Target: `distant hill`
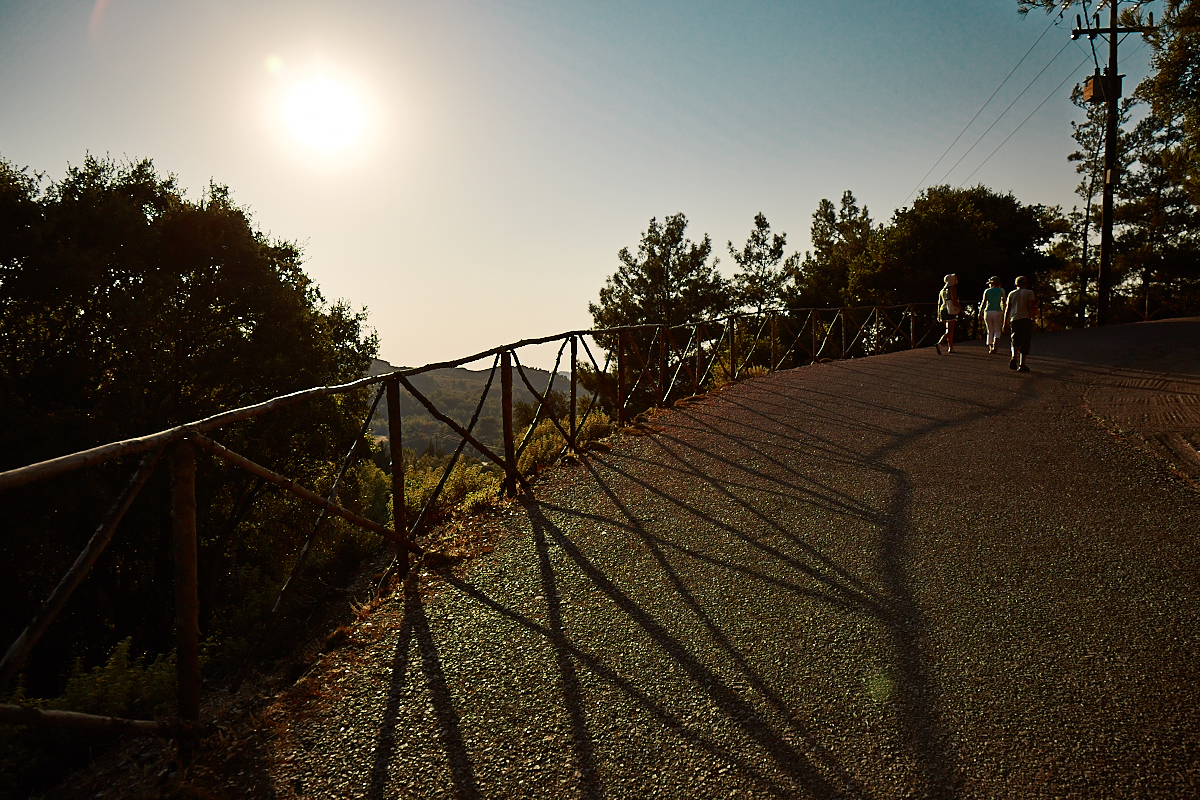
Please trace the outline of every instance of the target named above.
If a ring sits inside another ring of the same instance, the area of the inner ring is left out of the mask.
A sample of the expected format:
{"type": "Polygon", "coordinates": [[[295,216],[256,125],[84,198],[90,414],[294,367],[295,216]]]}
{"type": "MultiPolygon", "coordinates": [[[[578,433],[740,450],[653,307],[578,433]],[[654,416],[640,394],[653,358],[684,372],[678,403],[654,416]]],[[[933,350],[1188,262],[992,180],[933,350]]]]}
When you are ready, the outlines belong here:
{"type": "MultiPolygon", "coordinates": [[[[470,370],[463,367],[430,371],[410,378],[411,383],[431,401],[437,409],[465,427],[474,412],[491,370],[470,370]]],[[[427,449],[440,449],[448,453],[456,447],[460,437],[443,423],[430,416],[424,407],[402,387],[400,395],[403,447],[422,453],[427,449]]],[[[500,375],[498,369],[473,435],[481,442],[497,452],[503,447],[500,375]]],[[[371,433],[382,440],[388,437],[388,420],[386,400],[381,400],[372,423],[371,433]]],[[[537,402],[514,369],[513,388],[513,402],[537,402]]],[[[524,372],[532,384],[541,391],[545,390],[551,372],[526,366],[524,372]]],[[[375,358],[367,371],[368,376],[384,374],[403,368],[375,358]]],[[[569,392],[569,374],[560,373],[554,382],[554,391],[569,392]]]]}

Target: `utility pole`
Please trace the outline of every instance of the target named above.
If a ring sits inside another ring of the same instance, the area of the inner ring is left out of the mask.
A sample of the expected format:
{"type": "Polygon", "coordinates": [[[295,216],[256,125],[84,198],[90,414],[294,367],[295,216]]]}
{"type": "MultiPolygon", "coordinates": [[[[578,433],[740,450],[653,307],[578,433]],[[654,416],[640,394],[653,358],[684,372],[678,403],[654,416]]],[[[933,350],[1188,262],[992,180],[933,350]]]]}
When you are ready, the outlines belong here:
{"type": "Polygon", "coordinates": [[[1098,72],[1090,78],[1084,93],[1085,101],[1106,103],[1105,151],[1102,202],[1101,237],[1097,296],[1097,325],[1109,324],[1109,299],[1112,281],[1111,270],[1114,251],[1113,221],[1115,185],[1118,179],[1117,137],[1122,75],[1118,74],[1118,46],[1120,35],[1125,33],[1144,32],[1153,27],[1153,15],[1149,17],[1150,27],[1143,26],[1122,28],[1118,26],[1118,0],[1108,0],[1110,13],[1109,28],[1099,28],[1099,15],[1095,15],[1095,26],[1088,25],[1077,15],[1077,26],[1071,33],[1072,40],[1086,34],[1090,40],[1101,34],[1107,34],[1109,43],[1109,61],[1103,75],[1098,72]]]}

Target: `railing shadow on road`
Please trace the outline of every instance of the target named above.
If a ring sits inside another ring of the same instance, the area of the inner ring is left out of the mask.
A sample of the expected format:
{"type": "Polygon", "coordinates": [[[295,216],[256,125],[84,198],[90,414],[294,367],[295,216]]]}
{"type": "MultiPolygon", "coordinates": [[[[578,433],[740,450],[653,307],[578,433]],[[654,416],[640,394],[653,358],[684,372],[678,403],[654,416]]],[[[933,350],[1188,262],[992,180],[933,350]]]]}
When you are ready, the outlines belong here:
{"type": "MultiPolygon", "coordinates": [[[[924,639],[931,625],[920,605],[909,568],[913,486],[907,471],[887,464],[888,454],[930,433],[977,421],[1028,399],[1032,385],[1026,380],[1023,391],[985,401],[969,401],[954,418],[906,412],[898,406],[879,402],[876,410],[904,415],[913,425],[898,431],[871,424],[840,407],[821,406],[841,423],[888,438],[863,450],[772,417],[770,423],[786,428],[805,449],[843,467],[871,470],[888,490],[885,501],[873,505],[857,496],[820,482],[777,457],[756,453],[775,473],[707,452],[745,480],[714,480],[696,467],[697,455],[685,439],[665,431],[644,440],[664,456],[660,460],[623,452],[588,455],[582,461],[618,512],[610,516],[593,515],[526,497],[523,504],[531,528],[547,621],[519,613],[463,579],[445,576],[464,595],[543,638],[554,653],[563,708],[569,721],[571,754],[578,768],[576,791],[590,799],[607,794],[584,701],[583,671],[617,689],[682,738],[780,795],[790,792],[753,760],[732,752],[703,729],[674,713],[615,667],[573,643],[562,612],[565,603],[549,548],[558,548],[623,614],[663,650],[718,709],[761,749],[786,776],[808,787],[819,797],[865,797],[870,795],[822,747],[819,738],[792,719],[787,703],[733,641],[680,575],[676,557],[698,561],[823,602],[840,613],[863,613],[882,623],[891,641],[894,702],[906,745],[917,763],[927,797],[960,796],[959,766],[945,731],[924,639]],[[750,702],[648,608],[631,596],[551,516],[616,528],[640,540],[673,591],[738,670],[752,690],[788,722],[783,730],[765,721],[750,702]],[[880,529],[877,575],[883,592],[876,590],[742,496],[780,478],[780,471],[791,476],[807,504],[880,529]],[[815,588],[726,560],[655,534],[624,503],[601,468],[736,537],[760,556],[782,562],[825,588],[815,588]],[[791,542],[806,557],[800,558],[718,519],[638,476],[635,461],[700,482],[791,542]]],[[[425,688],[437,709],[440,743],[453,767],[455,797],[476,797],[479,791],[432,634],[417,598],[409,598],[393,671],[393,697],[407,679],[409,651],[415,636],[425,670],[425,688]]],[[[377,743],[372,788],[380,797],[394,752],[396,705],[391,699],[377,743]]],[[[703,415],[704,405],[677,409],[676,425],[711,435],[723,432],[703,415]]],[[[731,404],[742,414],[763,414],[763,407],[789,408],[760,391],[752,405],[724,394],[719,402],[731,404]]],[[[937,396],[920,380],[901,372],[890,375],[894,390],[919,398],[937,396]]],[[[962,360],[945,364],[969,377],[979,366],[962,360]]],[[[844,397],[827,392],[824,399],[845,401],[844,397]]],[[[858,366],[849,362],[838,367],[853,372],[858,366]]],[[[775,448],[800,447],[775,441],[775,448]]],[[[823,395],[810,385],[805,391],[823,395]]]]}
{"type": "MultiPolygon", "coordinates": [[[[665,443],[687,446],[681,440],[661,433],[656,444],[679,465],[673,466],[632,456],[610,456],[602,462],[606,468],[675,506],[678,511],[694,516],[726,532],[762,554],[775,559],[833,589],[834,595],[812,594],[812,598],[847,607],[877,609],[879,600],[872,590],[830,558],[773,521],[757,507],[742,500],[736,492],[742,490],[771,494],[780,499],[792,497],[787,488],[765,489],[763,485],[728,481],[717,483],[697,469],[665,443]],[[768,525],[774,533],[783,536],[819,565],[814,567],[735,527],[716,519],[695,505],[686,503],[659,490],[647,481],[637,477],[633,469],[617,466],[621,457],[653,465],[656,469],[673,472],[709,484],[719,496],[736,504],[752,517],[768,525]]],[[[871,523],[879,522],[878,514],[849,495],[822,484],[824,492],[806,489],[800,491],[818,507],[833,514],[841,513],[871,523]]],[[[775,478],[726,458],[706,452],[704,455],[751,477],[770,481],[775,478]]],[[[593,465],[588,464],[595,478],[616,504],[620,502],[593,465]]],[[[639,530],[632,523],[609,519],[596,519],[620,528],[639,530]]],[[[794,473],[800,481],[813,483],[812,477],[794,473]]],[[[800,592],[800,587],[788,584],[789,589],[800,592]]],[[[681,545],[673,544],[678,549],[687,552],[681,545]]]]}
{"type": "MultiPolygon", "coordinates": [[[[768,582],[793,593],[852,611],[865,610],[875,616],[882,610],[868,588],[821,554],[809,548],[806,552],[827,569],[815,568],[762,541],[744,535],[741,530],[720,521],[696,507],[664,493],[616,464],[620,457],[614,454],[603,458],[604,466],[678,507],[682,511],[728,533],[760,553],[788,564],[799,572],[826,585],[832,592],[816,590],[745,567],[721,561],[684,545],[659,537],[646,529],[591,463],[586,464],[595,482],[618,511],[619,518],[587,515],[572,509],[544,504],[527,506],[536,535],[541,528],[553,532],[555,539],[602,591],[612,599],[707,691],[730,692],[712,698],[733,720],[754,719],[761,723],[740,697],[718,679],[656,620],[617,588],[567,537],[542,514],[542,507],[566,516],[619,529],[640,539],[675,592],[760,695],[785,718],[793,716],[783,700],[767,684],[691,592],[668,556],[667,550],[738,573],[741,577],[768,582]]],[[[836,776],[840,788],[822,779],[817,781],[821,796],[865,796],[863,789],[822,751],[818,739],[793,721],[789,727],[809,744],[810,756],[799,756],[778,734],[755,728],[745,732],[806,786],[813,786],[815,768],[793,769],[797,757],[821,762],[822,771],[836,776]]],[[[837,508],[850,511],[853,501],[849,496],[831,500],[837,508]]],[[[736,499],[728,486],[718,486],[718,491],[727,497],[736,499]]],[[[665,437],[660,434],[651,440],[659,444],[665,437]]],[[[746,507],[749,512],[761,516],[756,508],[746,507]]],[[[679,469],[696,478],[693,470],[679,469]]]]}
{"type": "Polygon", "coordinates": [[[192,738],[206,728],[199,724],[201,696],[198,549],[200,512],[195,501],[197,447],[322,509],[299,552],[271,610],[232,684],[235,691],[247,674],[274,616],[285,606],[325,520],[333,513],[392,542],[398,555],[390,572],[406,575],[411,554],[424,552],[414,539],[465,448],[469,445],[500,468],[506,495],[529,486],[519,462],[539,421],[546,415],[560,360],[570,347],[569,422],[547,417],[563,436],[565,450],[578,450],[577,433],[603,397],[619,426],[643,408],[669,405],[682,395],[703,392],[720,374],[726,380],[830,358],[848,358],[919,347],[935,333],[928,303],[903,306],[831,309],[776,309],[678,325],[652,324],[567,333],[517,342],[455,360],[368,377],[335,386],[312,387],[138,437],[113,442],[0,472],[0,491],[44,481],[66,473],[127,456],[144,455],[141,463],[72,565],[0,660],[0,691],[4,691],[20,673],[35,646],[112,540],[118,526],[161,459],[171,463],[173,535],[176,541],[176,617],[179,720],[163,722],[41,710],[29,704],[0,703],[0,718],[12,723],[192,738]],[[362,390],[379,384],[364,424],[341,463],[341,472],[324,496],[210,438],[208,434],[300,402],[362,390]],[[401,453],[400,397],[402,388],[461,439],[432,495],[414,521],[406,518],[404,458],[391,459],[392,528],[361,516],[335,502],[342,476],[353,461],[379,404],[387,397],[389,439],[401,453]],[[490,375],[471,421],[464,426],[441,411],[410,380],[420,374],[469,364],[492,357],[490,375]],[[503,437],[501,454],[473,434],[496,372],[500,372],[503,437]],[[522,348],[554,343],[560,346],[544,392],[532,385],[516,353],[522,348]],[[519,377],[537,401],[534,419],[521,443],[514,440],[512,378],[519,377]],[[580,346],[588,358],[594,383],[591,401],[581,420],[577,417],[576,386],[580,381],[580,346]],[[603,365],[595,358],[588,340],[609,350],[603,365]]]}
{"type": "Polygon", "coordinates": [[[461,800],[473,800],[482,797],[468,748],[463,737],[458,713],[454,705],[441,657],[419,593],[414,586],[406,585],[403,616],[391,667],[392,678],[384,710],[382,726],[377,734],[368,785],[368,799],[377,800],[395,795],[388,791],[388,781],[396,753],[396,737],[404,734],[395,730],[410,669],[409,664],[414,644],[426,690],[433,708],[437,735],[447,759],[455,797],[461,800]]]}
{"type": "MultiPolygon", "coordinates": [[[[834,503],[826,506],[829,496],[803,490],[807,502],[817,501],[827,511],[859,519],[881,529],[877,574],[885,591],[882,598],[872,592],[846,596],[846,587],[804,564],[798,566],[804,575],[824,581],[835,591],[830,607],[871,616],[885,625],[892,641],[897,709],[908,745],[919,766],[928,796],[957,797],[959,781],[940,721],[941,715],[921,640],[929,626],[914,591],[907,565],[912,489],[908,472],[885,463],[887,455],[908,443],[939,430],[984,419],[1004,407],[1022,403],[1028,394],[1023,392],[988,403],[973,404],[953,419],[918,418],[916,427],[891,433],[889,440],[860,453],[828,439],[821,457],[841,456],[845,463],[877,473],[877,481],[888,485],[890,498],[878,510],[838,492],[834,503]]],[[[775,521],[739,495],[750,488],[761,492],[763,482],[779,481],[780,475],[766,473],[725,456],[697,452],[683,439],[662,431],[647,441],[666,458],[642,457],[643,467],[650,463],[686,476],[739,507],[750,517],[804,547],[803,538],[775,521]],[[746,475],[745,481],[714,480],[695,465],[703,458],[717,458],[727,470],[746,475]]],[[[637,476],[641,469],[622,468],[616,454],[592,460],[690,515],[704,517],[702,511],[637,476]]],[[[741,538],[763,556],[773,557],[796,568],[796,560],[748,535],[741,538]]],[[[661,560],[662,542],[644,532],[634,516],[626,511],[625,530],[642,533],[646,545],[661,560]]],[[[709,434],[721,434],[720,427],[703,422],[700,409],[682,409],[677,412],[709,434]]],[[[841,570],[829,559],[809,547],[806,552],[827,567],[841,570]]],[[[723,566],[744,576],[762,579],[739,565],[727,563],[723,566]]],[[[808,448],[814,431],[794,429],[808,448]]],[[[792,468],[776,459],[774,465],[802,479],[792,468]]],[[[677,546],[678,551],[694,559],[698,554],[677,546]]],[[[594,465],[590,467],[597,482],[604,483],[594,465]]],[[[610,502],[619,502],[615,492],[609,488],[610,502]]],[[[855,586],[865,585],[853,576],[848,576],[855,586]]],[[[755,455],[764,460],[771,458],[759,450],[755,455]]],[[[779,427],[778,418],[769,421],[779,427]]],[[[739,439],[739,445],[753,447],[739,439]]],[[[605,524],[619,524],[609,518],[605,524]]],[[[726,395],[721,402],[732,402],[726,395]]]]}
{"type": "MultiPolygon", "coordinates": [[[[658,722],[678,735],[685,741],[751,775],[757,774],[754,765],[749,761],[730,753],[726,747],[688,724],[687,720],[665,708],[634,681],[600,658],[565,639],[558,639],[559,650],[598,680],[623,693],[658,722]]],[[[444,579],[464,595],[505,619],[551,642],[556,641],[553,631],[540,622],[511,608],[487,594],[480,588],[460,578],[450,575],[444,579]]],[[[581,768],[580,788],[586,797],[604,796],[604,788],[595,766],[593,738],[584,728],[584,736],[572,742],[580,766],[592,765],[591,771],[585,774],[581,768]]],[[[573,716],[582,715],[582,697],[568,694],[563,697],[573,716]]],[[[775,794],[787,794],[784,786],[772,785],[775,794]]],[[[562,532],[555,529],[555,535],[544,541],[558,541],[562,532]]]]}
{"type": "MultiPolygon", "coordinates": [[[[680,667],[696,687],[702,688],[711,702],[751,740],[770,756],[778,769],[821,797],[867,797],[849,774],[842,770],[822,753],[815,737],[793,720],[789,727],[806,741],[812,752],[806,753],[793,746],[784,735],[761,717],[750,702],[743,698],[734,687],[696,654],[662,622],[632,597],[542,512],[542,505],[534,501],[525,503],[524,507],[538,543],[544,586],[553,585],[553,569],[546,554],[547,543],[554,542],[587,578],[680,667]],[[826,776],[830,771],[836,776],[833,781],[826,776]]],[[[772,697],[774,706],[786,708],[732,645],[687,589],[662,553],[642,530],[643,537],[674,588],[735,660],[753,685],[772,697]]],[[[744,759],[740,770],[768,785],[778,785],[748,761],[744,759]]],[[[726,750],[717,745],[717,756],[735,761],[726,750]]],[[[777,787],[786,795],[787,787],[777,787]]]]}
{"type": "Polygon", "coordinates": [[[578,767],[578,789],[583,797],[596,798],[606,795],[595,754],[595,745],[588,726],[578,671],[582,667],[592,677],[617,689],[681,739],[757,782],[775,796],[792,797],[794,789],[770,778],[753,759],[737,755],[706,731],[665,707],[632,678],[594,654],[572,643],[567,636],[559,609],[563,602],[548,554],[549,546],[559,547],[594,585],[655,641],[724,714],[768,754],[783,773],[801,782],[819,797],[840,798],[864,798],[870,796],[844,772],[835,784],[813,765],[813,757],[795,748],[782,734],[765,721],[737,691],[696,656],[657,619],[627,594],[571,540],[567,533],[545,516],[537,500],[527,499],[522,503],[534,534],[544,595],[550,613],[546,624],[516,612],[464,580],[449,575],[445,579],[466,596],[546,639],[554,651],[560,674],[560,690],[571,721],[572,750],[578,767]]]}

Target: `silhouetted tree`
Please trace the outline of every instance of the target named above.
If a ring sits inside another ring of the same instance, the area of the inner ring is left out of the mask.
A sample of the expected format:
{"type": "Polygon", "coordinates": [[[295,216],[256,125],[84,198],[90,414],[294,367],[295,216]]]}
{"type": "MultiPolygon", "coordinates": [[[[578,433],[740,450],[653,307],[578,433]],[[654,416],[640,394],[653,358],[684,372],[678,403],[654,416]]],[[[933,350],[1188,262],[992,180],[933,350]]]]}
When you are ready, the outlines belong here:
{"type": "Polygon", "coordinates": [[[959,295],[967,302],[983,289],[989,276],[999,274],[1008,286],[1016,275],[1023,274],[1035,280],[1044,276],[1057,265],[1045,248],[1054,236],[1066,229],[1058,209],[1020,203],[1010,194],[999,194],[981,185],[964,190],[939,185],[923,190],[911,206],[896,211],[890,223],[879,231],[872,252],[873,258],[852,275],[846,294],[852,302],[866,305],[932,301],[943,284],[943,275],[956,272],[960,281],[959,295]]]}
{"type": "Polygon", "coordinates": [[[681,213],[666,217],[662,223],[652,218],[638,246],[636,256],[625,247],[618,252],[619,270],[609,277],[600,292],[599,303],[588,303],[596,328],[638,325],[651,323],[674,325],[719,314],[729,307],[729,294],[726,283],[716,268],[717,260],[709,261],[712,247],[708,234],[697,244],[685,237],[687,218],[681,213]]]}
{"type": "Polygon", "coordinates": [[[1129,156],[1133,166],[1118,186],[1118,203],[1114,214],[1119,230],[1117,245],[1118,274],[1125,279],[1124,291],[1130,295],[1132,319],[1154,314],[1164,298],[1169,298],[1178,311],[1195,308],[1200,301],[1200,211],[1190,200],[1188,191],[1173,166],[1174,155],[1181,147],[1184,135],[1179,119],[1164,119],[1152,112],[1138,123],[1130,138],[1129,156]]]}
{"type": "Polygon", "coordinates": [[[779,305],[783,302],[784,288],[788,279],[788,272],[799,256],[790,257],[786,265],[781,266],[786,242],[786,234],[771,234],[769,222],[761,212],[754,217],[754,227],[746,243],[740,251],[736,250],[731,241],[726,243],[730,254],[739,268],[732,281],[731,292],[733,304],[738,307],[750,310],[757,314],[765,308],[779,305]]]}
{"type": "Polygon", "coordinates": [[[852,192],[848,190],[843,193],[839,209],[829,199],[822,199],[813,214],[811,233],[813,251],[807,252],[801,264],[792,259],[785,270],[793,282],[787,298],[789,306],[820,307],[842,306],[849,299],[845,294],[856,271],[871,270],[871,244],[875,233],[868,210],[865,206],[860,208],[852,192]]]}
{"type": "MultiPolygon", "coordinates": [[[[91,157],[45,188],[25,171],[0,160],[0,470],[116,440],[136,436],[295,390],[358,378],[376,351],[376,338],[363,328],[365,316],[341,303],[328,304],[301,269],[299,248],[260,234],[224,186],[211,185],[197,202],[186,198],[172,176],[160,177],[149,160],[123,164],[91,157]]],[[[161,469],[133,506],[111,545],[36,652],[29,671],[32,692],[50,691],[74,655],[94,664],[120,639],[132,634],[136,652],[161,652],[171,647],[172,572],[168,491],[161,469]]],[[[286,555],[306,526],[309,512],[278,501],[259,482],[201,456],[198,487],[203,627],[206,636],[246,615],[246,594],[261,593],[287,565],[286,555]]],[[[10,642],[77,553],[133,469],[128,459],[0,494],[0,608],[0,640],[10,642]]],[[[361,393],[328,398],[221,430],[221,442],[313,486],[344,454],[365,414],[365,396],[361,393]]],[[[348,485],[343,496],[353,506],[354,488],[348,485]]]]}

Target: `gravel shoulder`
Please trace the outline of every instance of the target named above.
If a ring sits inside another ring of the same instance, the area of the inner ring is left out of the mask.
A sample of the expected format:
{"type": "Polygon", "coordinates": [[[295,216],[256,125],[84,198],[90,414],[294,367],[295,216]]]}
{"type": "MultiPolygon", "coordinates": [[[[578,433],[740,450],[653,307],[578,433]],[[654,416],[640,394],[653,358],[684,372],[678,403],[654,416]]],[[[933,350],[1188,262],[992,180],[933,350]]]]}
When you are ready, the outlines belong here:
{"type": "Polygon", "coordinates": [[[357,626],[348,646],[327,654],[262,712],[256,795],[280,797],[453,798],[599,798],[1194,797],[1200,795],[1200,493],[1191,459],[1200,435],[1200,320],[1186,320],[1035,336],[1032,374],[1017,374],[974,342],[940,358],[932,349],[823,364],[757,378],[653,417],[651,435],[614,437],[612,447],[551,471],[494,523],[487,555],[427,572],[357,626]]]}

